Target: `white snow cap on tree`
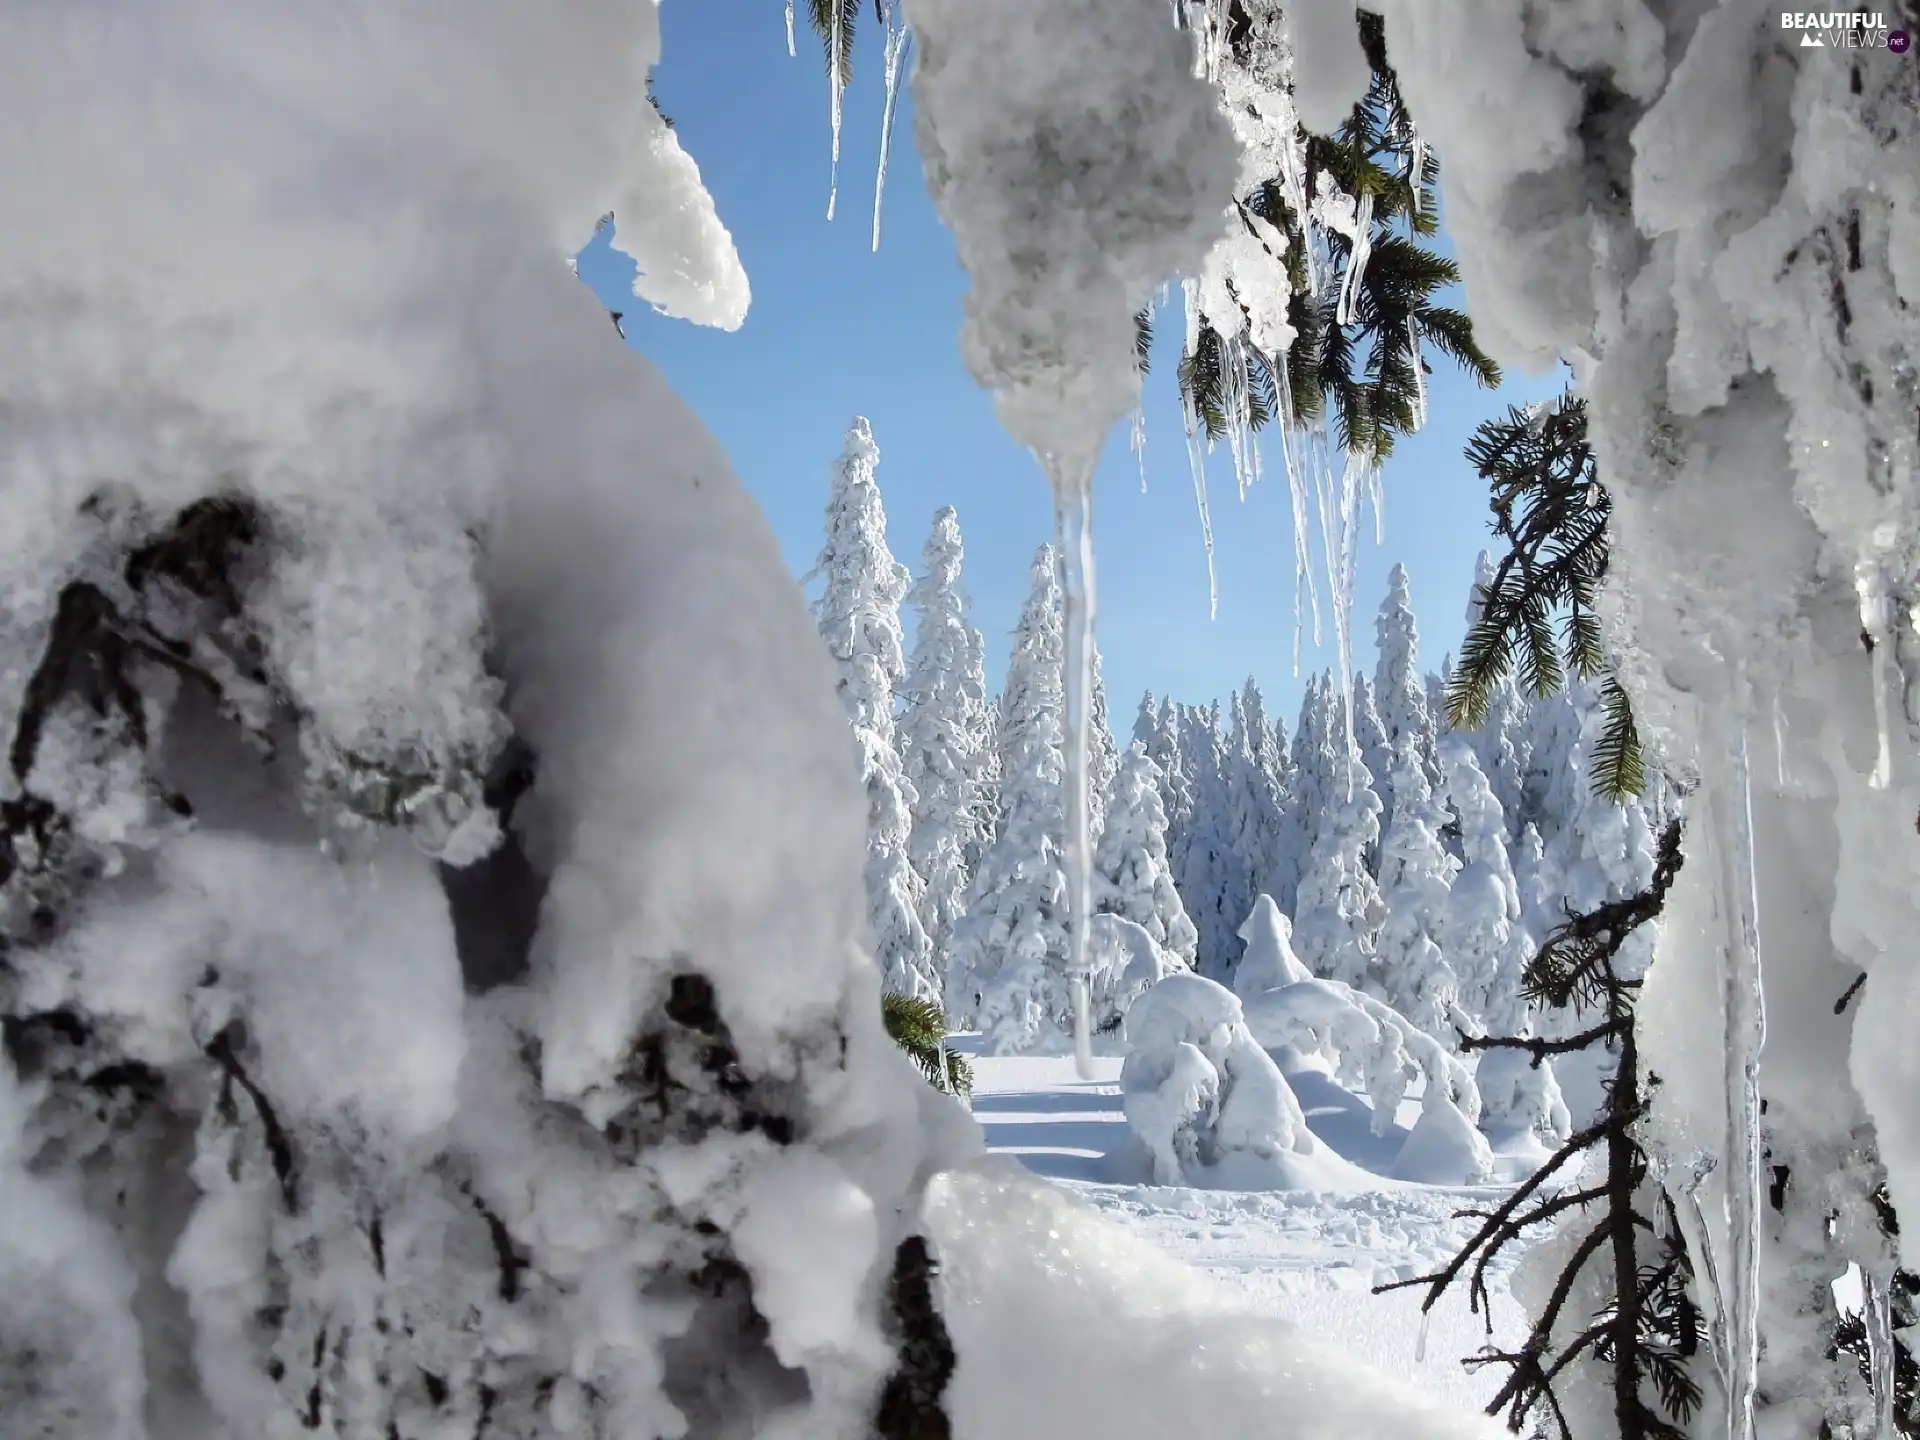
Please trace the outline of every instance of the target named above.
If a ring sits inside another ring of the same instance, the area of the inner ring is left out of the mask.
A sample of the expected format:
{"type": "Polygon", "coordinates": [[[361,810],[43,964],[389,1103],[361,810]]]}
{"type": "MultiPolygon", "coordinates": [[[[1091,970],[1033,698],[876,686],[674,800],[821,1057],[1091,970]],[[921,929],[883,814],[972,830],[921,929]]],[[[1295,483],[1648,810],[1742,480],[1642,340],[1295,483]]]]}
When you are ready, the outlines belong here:
{"type": "Polygon", "coordinates": [[[1096,909],[1118,915],[1142,926],[1158,945],[1178,956],[1190,967],[1195,961],[1198,937],[1174,883],[1165,839],[1166,817],[1159,790],[1159,770],[1148,757],[1144,746],[1136,742],[1122,757],[1111,791],[1105,823],[1094,858],[1096,909]]]}
{"type": "Polygon", "coordinates": [[[934,952],[919,914],[925,886],[909,854],[917,795],[907,779],[895,743],[895,688],[904,678],[900,605],[911,583],[907,569],[894,560],[887,543],[884,508],[876,478],[879,452],[866,419],[857,416],[848,429],[844,452],[835,466],[827,509],[826,539],[811,576],[823,581],[815,607],[820,632],[837,667],[839,693],[852,724],[861,777],[868,797],[868,846],[866,878],[875,955],[890,988],[909,994],[938,995],[941,988],[934,966],[934,952]]]}
{"type": "Polygon", "coordinates": [[[1263,893],[1257,897],[1253,910],[1238,932],[1246,948],[1233,974],[1233,990],[1243,1001],[1267,991],[1313,978],[1311,973],[1295,953],[1291,943],[1292,925],[1270,896],[1263,893]]]}
{"type": "Polygon", "coordinates": [[[1042,545],[1031,565],[1032,589],[1020,615],[1008,668],[1000,746],[1002,770],[1000,828],[974,876],[966,912],[956,927],[948,981],[948,1011],[957,1024],[971,1019],[982,1030],[989,1053],[1015,1053],[1060,1043],[1071,1014],[1066,974],[1069,952],[1062,850],[1063,705],[1058,575],[1052,545],[1042,545]]]}
{"type": "Polygon", "coordinates": [[[923,886],[920,912],[937,970],[942,969],[953,927],[965,905],[969,860],[983,841],[980,791],[983,745],[989,734],[983,638],[968,621],[968,602],[962,583],[964,548],[956,511],[950,506],[937,512],[922,554],[923,571],[907,598],[916,613],[915,638],[902,691],[905,703],[897,732],[904,774],[914,796],[910,857],[923,886]]]}

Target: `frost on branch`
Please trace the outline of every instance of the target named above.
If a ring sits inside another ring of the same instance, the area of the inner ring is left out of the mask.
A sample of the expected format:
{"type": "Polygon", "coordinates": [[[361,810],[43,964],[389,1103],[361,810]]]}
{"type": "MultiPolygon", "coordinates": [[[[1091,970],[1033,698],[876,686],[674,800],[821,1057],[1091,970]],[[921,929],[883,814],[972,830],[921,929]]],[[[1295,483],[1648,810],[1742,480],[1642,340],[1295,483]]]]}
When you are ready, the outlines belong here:
{"type": "Polygon", "coordinates": [[[520,4],[309,7],[267,0],[241,16],[163,0],[86,12],[10,6],[0,17],[0,72],[13,122],[0,137],[0,192],[34,222],[1,226],[0,728],[10,747],[0,798],[0,1025],[5,1044],[0,1193],[12,1226],[0,1244],[1,1411],[54,1440],[316,1434],[341,1440],[857,1430],[935,1337],[885,1304],[923,1172],[976,1146],[947,1102],[917,1082],[879,1027],[876,970],[862,954],[862,815],[828,667],[774,542],[709,437],[609,328],[561,259],[611,209],[644,277],[684,277],[676,307],[726,324],[735,262],[686,166],[669,165],[639,77],[658,54],[654,9],[591,0],[556,18],[520,4]]]}

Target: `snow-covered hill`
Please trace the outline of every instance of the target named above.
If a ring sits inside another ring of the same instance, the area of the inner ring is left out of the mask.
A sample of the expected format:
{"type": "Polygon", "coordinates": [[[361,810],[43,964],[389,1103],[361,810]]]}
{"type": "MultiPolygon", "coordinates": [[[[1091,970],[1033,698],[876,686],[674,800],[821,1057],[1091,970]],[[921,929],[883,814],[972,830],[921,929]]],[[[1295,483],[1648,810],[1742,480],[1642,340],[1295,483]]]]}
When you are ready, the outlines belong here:
{"type": "MultiPolygon", "coordinates": [[[[974,1110],[992,1150],[1007,1154],[1185,1262],[1219,1279],[1258,1314],[1283,1317],[1428,1393],[1477,1410],[1490,1398],[1504,1370],[1469,1372],[1459,1362],[1488,1341],[1484,1322],[1468,1313],[1464,1297],[1449,1295],[1437,1306],[1423,1346],[1419,1289],[1374,1296],[1372,1286],[1428,1272],[1454,1254],[1474,1224],[1456,1213],[1499,1197],[1498,1189],[1464,1190],[1409,1184],[1385,1178],[1406,1128],[1376,1139],[1356,1101],[1330,1084],[1316,1093],[1311,1075],[1291,1077],[1313,1130],[1367,1177],[1349,1192],[1235,1192],[1143,1185],[1124,1167],[1128,1130],[1121,1108],[1118,1057],[1096,1057],[1096,1079],[1080,1081],[1070,1057],[976,1057],[974,1110]]],[[[1525,1331],[1519,1309],[1505,1294],[1505,1271],[1495,1289],[1494,1340],[1516,1342],[1525,1331]]],[[[954,1045],[971,1050],[978,1042],[964,1035],[954,1045]]],[[[1418,1106],[1410,1102],[1404,1120],[1409,1125],[1418,1106]]]]}

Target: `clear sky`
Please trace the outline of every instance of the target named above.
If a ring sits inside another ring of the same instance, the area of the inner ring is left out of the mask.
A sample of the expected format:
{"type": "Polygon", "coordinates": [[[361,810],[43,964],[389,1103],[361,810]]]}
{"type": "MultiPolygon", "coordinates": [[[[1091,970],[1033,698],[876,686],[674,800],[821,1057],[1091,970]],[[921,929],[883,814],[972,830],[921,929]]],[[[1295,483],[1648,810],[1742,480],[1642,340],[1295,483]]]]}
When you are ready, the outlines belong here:
{"type": "MultiPolygon", "coordinates": [[[[955,505],[967,543],[967,582],[997,685],[1036,546],[1052,534],[1047,486],[1032,459],[1005,437],[958,355],[964,275],[926,194],[913,141],[911,95],[900,100],[877,255],[870,234],[883,91],[880,28],[864,14],[844,121],[837,219],[826,221],[830,146],[828,86],[818,41],[800,18],[796,58],[788,58],[781,7],[773,0],[667,0],[655,93],[701,171],[750,274],[754,301],[742,330],[729,334],[655,316],[625,291],[632,270],[601,245],[582,257],[582,274],[625,320],[630,343],[650,357],[712,430],[769,516],[796,576],[808,570],[820,543],[829,472],[852,416],[868,416],[882,454],[879,472],[895,556],[915,570],[933,512],[955,505]]],[[[1163,315],[1146,394],[1146,494],[1122,425],[1095,481],[1100,641],[1115,731],[1127,736],[1142,689],[1196,703],[1224,697],[1251,674],[1292,729],[1301,692],[1291,664],[1294,624],[1291,507],[1276,437],[1267,443],[1269,477],[1240,500],[1224,446],[1208,465],[1220,610],[1209,621],[1206,562],[1173,380],[1181,328],[1177,307],[1163,315]]],[[[1374,545],[1371,514],[1364,519],[1355,591],[1355,664],[1372,672],[1372,620],[1394,560],[1408,565],[1427,669],[1459,643],[1475,553],[1489,541],[1486,490],[1460,456],[1473,427],[1509,403],[1552,395],[1557,379],[1513,376],[1500,392],[1484,392],[1442,360],[1432,376],[1430,424],[1387,464],[1384,546],[1374,545]]],[[[1301,675],[1336,664],[1331,623],[1316,650],[1309,625],[1301,647],[1301,675]]]]}

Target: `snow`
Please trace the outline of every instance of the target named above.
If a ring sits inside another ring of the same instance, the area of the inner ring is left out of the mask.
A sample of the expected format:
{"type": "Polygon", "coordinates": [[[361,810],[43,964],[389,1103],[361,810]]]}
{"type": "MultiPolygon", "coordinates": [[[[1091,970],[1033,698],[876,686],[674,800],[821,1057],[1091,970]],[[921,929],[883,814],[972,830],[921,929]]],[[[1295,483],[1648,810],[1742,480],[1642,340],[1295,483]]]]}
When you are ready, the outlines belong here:
{"type": "Polygon", "coordinates": [[[917,135],[935,207],[952,232],[971,282],[961,347],[974,378],[993,392],[1002,423],[1015,440],[1040,456],[1089,465],[1111,426],[1133,410],[1139,387],[1133,318],[1171,275],[1194,271],[1225,224],[1239,166],[1237,147],[1210,85],[1193,74],[1187,43],[1169,21],[1163,0],[903,0],[920,48],[913,78],[917,135]]]}
{"type": "Polygon", "coordinates": [[[1057,1440],[1067,1436],[1151,1440],[1187,1427],[1222,1434],[1244,1433],[1250,1415],[1264,1416],[1275,1434],[1291,1437],[1465,1437],[1497,1434],[1491,1423],[1439,1405],[1371,1372],[1290,1324],[1251,1315],[1203,1278],[1004,1159],[941,1176],[930,1188],[927,1219],[941,1256],[950,1328],[959,1360],[949,1398],[956,1434],[966,1440],[1057,1440]]]}
{"type": "MultiPolygon", "coordinates": [[[[1098,1058],[1096,1080],[1080,1081],[1066,1057],[976,1057],[975,1113],[983,1121],[990,1150],[1059,1185],[1073,1225],[1102,1216],[1209,1281],[1215,1300],[1244,1316],[1284,1319],[1418,1390],[1432,1402],[1467,1412],[1483,1406],[1498,1383],[1492,1373],[1466,1371],[1458,1361],[1486,1341],[1482,1324],[1456,1295],[1445,1298],[1436,1311],[1425,1357],[1415,1360],[1421,1325],[1418,1290],[1370,1295],[1369,1287],[1427,1272],[1451,1258],[1475,1224],[1456,1213],[1467,1205],[1486,1205],[1489,1192],[1401,1183],[1386,1176],[1408,1132],[1398,1128],[1383,1141],[1372,1136],[1363,1104],[1356,1124],[1349,1113],[1352,1099],[1310,1070],[1291,1077],[1324,1150],[1336,1145],[1353,1160],[1340,1187],[1299,1189],[1202,1189],[1144,1184],[1145,1173],[1125,1169],[1127,1131],[1118,1084],[1119,1058],[1098,1058]]],[[[1494,1270],[1494,1340],[1503,1344],[1516,1340],[1521,1315],[1502,1285],[1510,1263],[1494,1270]]],[[[1065,1265],[1049,1246],[1050,1265],[1065,1265]]]]}

